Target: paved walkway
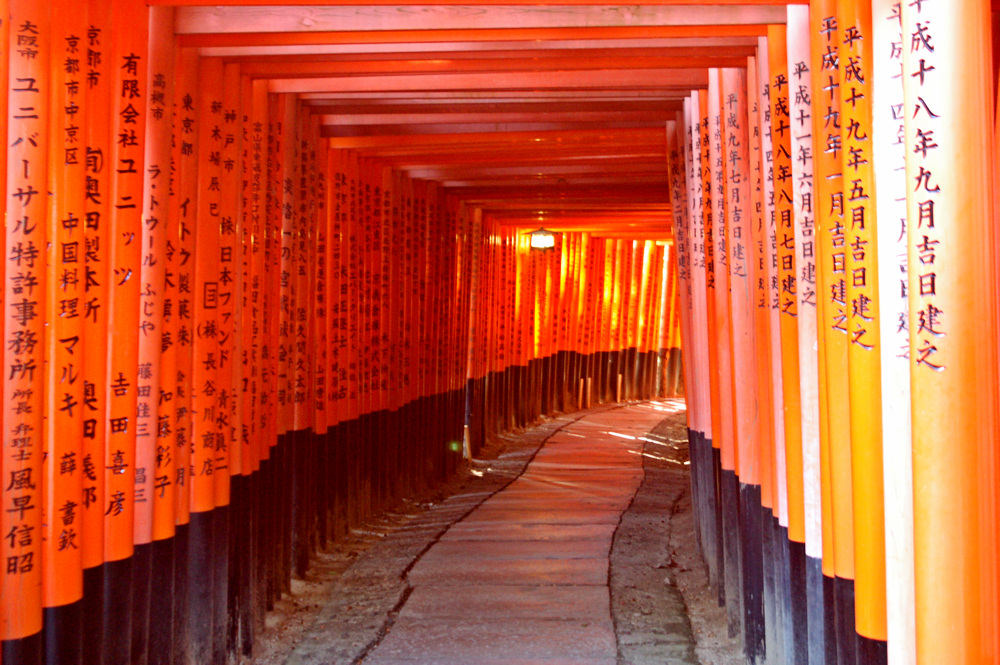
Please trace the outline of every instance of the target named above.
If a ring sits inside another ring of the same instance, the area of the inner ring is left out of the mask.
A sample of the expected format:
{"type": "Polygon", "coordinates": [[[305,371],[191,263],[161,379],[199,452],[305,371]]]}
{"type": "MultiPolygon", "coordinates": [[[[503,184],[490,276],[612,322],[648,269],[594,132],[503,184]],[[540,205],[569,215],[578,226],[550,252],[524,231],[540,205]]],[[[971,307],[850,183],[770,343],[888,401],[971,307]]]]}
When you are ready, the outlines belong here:
{"type": "Polygon", "coordinates": [[[592,413],[568,424],[548,438],[519,477],[485,500],[470,495],[468,500],[482,503],[446,530],[405,573],[410,595],[404,596],[393,624],[364,662],[373,665],[432,663],[443,665],[525,665],[530,662],[551,665],[615,665],[619,656],[611,610],[610,557],[615,530],[643,480],[643,452],[646,434],[665,418],[664,411],[652,404],[592,413]]]}

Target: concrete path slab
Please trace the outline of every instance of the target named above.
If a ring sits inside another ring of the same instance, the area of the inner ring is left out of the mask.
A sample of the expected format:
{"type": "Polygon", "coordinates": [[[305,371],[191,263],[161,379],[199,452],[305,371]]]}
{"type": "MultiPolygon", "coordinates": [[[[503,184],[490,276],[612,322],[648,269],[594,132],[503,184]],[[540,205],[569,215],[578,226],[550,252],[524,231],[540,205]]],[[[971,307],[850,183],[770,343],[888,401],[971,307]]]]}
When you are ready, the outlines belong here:
{"type": "Polygon", "coordinates": [[[534,523],[504,524],[506,523],[484,522],[473,523],[464,521],[452,527],[441,537],[441,541],[460,540],[515,541],[520,540],[541,541],[579,540],[585,538],[602,538],[610,540],[615,530],[615,524],[555,525],[534,523]]]}
{"type": "Polygon", "coordinates": [[[426,586],[416,587],[399,613],[399,618],[428,619],[466,619],[472,617],[489,617],[495,620],[524,619],[550,619],[574,621],[596,621],[606,619],[610,611],[609,596],[605,587],[597,586],[569,586],[509,585],[501,586],[469,584],[460,592],[445,596],[426,586]]]}
{"type": "MultiPolygon", "coordinates": [[[[520,476],[481,503],[441,535],[406,572],[405,579],[411,591],[397,611],[395,621],[363,663],[375,665],[427,664],[454,665],[615,665],[619,649],[612,618],[611,571],[612,539],[644,478],[644,436],[665,417],[663,411],[627,408],[603,410],[566,424],[545,441],[520,476]]],[[[456,501],[461,504],[482,498],[471,494],[456,501]]]]}
{"type": "Polygon", "coordinates": [[[521,559],[560,559],[599,558],[606,557],[609,552],[606,541],[598,539],[572,541],[512,541],[504,542],[500,545],[492,541],[440,541],[421,558],[421,562],[443,559],[466,558],[481,561],[491,561],[521,559]]]}
{"type": "Polygon", "coordinates": [[[615,663],[617,647],[611,618],[597,621],[575,620],[532,620],[510,619],[501,621],[488,619],[470,619],[443,621],[438,619],[399,619],[367,662],[374,664],[401,660],[422,663],[458,662],[468,665],[486,662],[511,662],[515,660],[550,663],[554,659],[578,663],[588,659],[615,663]]]}
{"type": "Polygon", "coordinates": [[[492,522],[531,524],[609,524],[616,525],[620,518],[620,512],[595,509],[559,510],[553,510],[542,507],[527,507],[520,509],[484,505],[473,512],[464,521],[469,523],[492,522]]]}
{"type": "Polygon", "coordinates": [[[456,558],[420,560],[406,577],[411,586],[418,587],[422,585],[445,587],[465,586],[478,583],[501,586],[530,584],[545,585],[607,585],[607,560],[603,558],[571,559],[516,559],[491,561],[486,565],[478,559],[456,558]]]}

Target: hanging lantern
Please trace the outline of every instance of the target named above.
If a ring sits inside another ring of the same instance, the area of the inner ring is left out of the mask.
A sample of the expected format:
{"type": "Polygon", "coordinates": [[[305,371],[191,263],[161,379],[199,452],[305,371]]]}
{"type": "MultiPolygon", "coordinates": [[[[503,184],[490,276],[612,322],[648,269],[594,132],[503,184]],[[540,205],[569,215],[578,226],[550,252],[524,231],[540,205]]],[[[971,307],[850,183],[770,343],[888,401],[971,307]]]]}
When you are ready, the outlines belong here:
{"type": "Polygon", "coordinates": [[[532,249],[550,249],[555,247],[555,234],[551,231],[542,228],[536,230],[529,233],[530,239],[530,245],[532,249]]]}

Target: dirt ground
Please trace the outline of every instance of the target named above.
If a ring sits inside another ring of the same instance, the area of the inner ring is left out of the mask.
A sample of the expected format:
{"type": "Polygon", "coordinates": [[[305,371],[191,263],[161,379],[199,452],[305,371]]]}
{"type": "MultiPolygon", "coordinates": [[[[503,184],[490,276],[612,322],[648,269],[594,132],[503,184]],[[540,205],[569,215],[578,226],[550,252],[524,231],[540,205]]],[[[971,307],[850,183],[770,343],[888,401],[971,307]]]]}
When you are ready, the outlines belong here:
{"type": "MultiPolygon", "coordinates": [[[[497,438],[474,460],[462,467],[450,482],[424,494],[401,502],[390,512],[354,531],[350,535],[315,557],[305,578],[292,580],[292,593],[283,597],[267,615],[265,633],[258,638],[251,663],[258,665],[279,665],[300,660],[291,656],[306,641],[330,600],[332,591],[344,574],[358,559],[391,536],[406,530],[410,524],[424,521],[451,496],[475,491],[497,484],[496,478],[489,482],[491,474],[503,476],[519,473],[518,467],[504,469],[504,458],[528,459],[545,437],[559,426],[559,419],[545,419],[539,427],[497,438]]],[[[653,431],[661,431],[674,467],[670,505],[668,552],[662,553],[668,572],[665,583],[675,584],[682,597],[696,644],[695,651],[698,662],[708,665],[734,665],[743,662],[738,641],[728,637],[725,610],[717,605],[715,593],[708,588],[706,572],[695,544],[694,529],[686,473],[678,472],[686,459],[686,431],[683,425],[684,411],[678,410],[653,431]]],[[[362,647],[353,662],[360,662],[366,651],[362,647]]],[[[368,639],[368,634],[360,634],[358,645],[368,639]]],[[[340,610],[351,611],[349,603],[340,610]]],[[[385,620],[391,623],[391,611],[385,620]]]]}

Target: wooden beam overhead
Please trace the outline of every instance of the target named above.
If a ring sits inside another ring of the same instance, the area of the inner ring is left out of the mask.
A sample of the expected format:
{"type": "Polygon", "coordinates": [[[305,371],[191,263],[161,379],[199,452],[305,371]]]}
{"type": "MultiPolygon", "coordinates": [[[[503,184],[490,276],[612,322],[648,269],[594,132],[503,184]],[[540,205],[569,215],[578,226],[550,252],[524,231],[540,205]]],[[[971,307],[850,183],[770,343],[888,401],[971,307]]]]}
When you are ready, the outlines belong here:
{"type": "MultiPolygon", "coordinates": [[[[358,0],[146,0],[147,5],[166,5],[180,7],[234,7],[238,6],[263,7],[283,6],[292,8],[299,7],[320,7],[356,5],[358,0]]],[[[767,5],[808,4],[808,0],[711,0],[711,4],[722,6],[747,5],[767,5]]],[[[427,5],[426,0],[372,0],[368,4],[374,6],[396,6],[427,5]]],[[[704,4],[704,0],[645,0],[644,5],[692,6],[704,4]]],[[[437,0],[434,4],[445,6],[453,5],[468,6],[493,5],[495,0],[437,0]]],[[[591,5],[607,5],[606,0],[576,0],[572,3],[568,3],[564,0],[558,4],[591,5]]],[[[539,0],[504,0],[504,5],[537,5],[539,0]]]]}
{"type": "MultiPolygon", "coordinates": [[[[515,41],[493,40],[395,42],[328,42],[282,44],[278,45],[256,44],[209,46],[198,46],[201,56],[249,59],[266,59],[291,57],[336,56],[355,55],[362,57],[386,55],[437,53],[465,54],[471,57],[475,54],[502,51],[538,52],[545,51],[605,49],[626,49],[743,48],[755,50],[757,42],[757,36],[713,36],[648,38],[640,35],[627,38],[564,39],[543,41],[536,39],[515,41]]],[[[190,42],[195,38],[181,36],[179,41],[190,42]]]]}
{"type": "Polygon", "coordinates": [[[459,74],[430,74],[418,76],[389,75],[385,76],[357,76],[338,78],[303,78],[273,79],[269,81],[269,93],[310,93],[342,90],[357,91],[391,90],[412,92],[440,90],[446,91],[544,89],[571,89],[604,88],[612,80],[618,87],[636,89],[696,89],[706,87],[708,82],[707,70],[678,68],[641,70],[619,69],[561,72],[556,75],[549,72],[522,72],[459,74]]]}
{"type": "Polygon", "coordinates": [[[182,7],[177,10],[175,18],[176,34],[235,33],[304,33],[338,31],[381,31],[454,29],[472,31],[516,28],[586,28],[603,27],[716,26],[785,23],[786,10],[783,3],[779,5],[734,4],[718,5],[697,4],[681,6],[671,5],[481,5],[473,10],[463,6],[431,5],[378,6],[374,5],[311,6],[293,7],[279,5],[265,6],[238,6],[182,7]]]}
{"type": "Polygon", "coordinates": [[[582,57],[576,56],[536,58],[515,57],[478,59],[420,59],[353,61],[291,61],[251,62],[242,64],[241,72],[254,78],[316,78],[408,74],[443,74],[466,73],[589,71],[627,68],[631,70],[648,70],[677,68],[740,67],[746,65],[746,56],[714,56],[629,57],[582,57]]]}
{"type": "Polygon", "coordinates": [[[515,41],[533,43],[568,40],[617,40],[663,38],[740,38],[766,36],[768,24],[747,24],[623,27],[519,28],[506,28],[471,30],[437,28],[424,30],[375,30],[307,32],[263,32],[181,33],[176,36],[180,47],[224,47],[248,46],[258,48],[269,46],[298,45],[376,44],[431,44],[461,42],[510,42],[515,41]]]}

